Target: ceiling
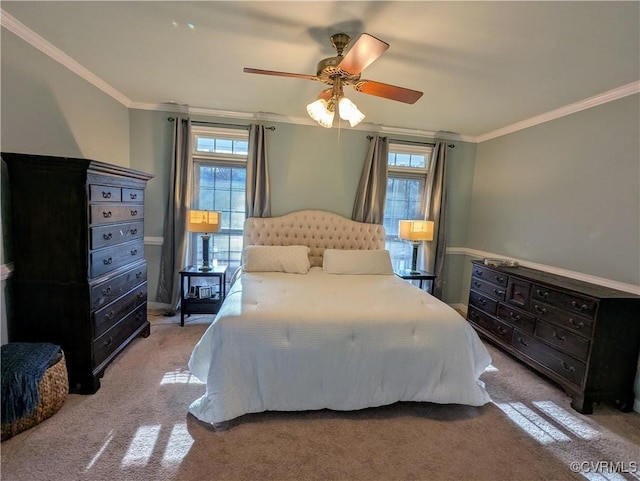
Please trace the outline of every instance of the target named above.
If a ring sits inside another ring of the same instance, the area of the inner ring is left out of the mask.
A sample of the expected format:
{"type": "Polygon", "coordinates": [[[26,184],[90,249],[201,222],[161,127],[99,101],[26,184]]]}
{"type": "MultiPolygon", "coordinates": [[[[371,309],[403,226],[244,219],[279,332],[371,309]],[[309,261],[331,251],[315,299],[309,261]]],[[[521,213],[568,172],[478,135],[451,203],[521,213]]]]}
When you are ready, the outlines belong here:
{"type": "Polygon", "coordinates": [[[332,33],[345,32],[354,39],[364,31],[389,43],[391,48],[364,71],[361,77],[425,92],[413,106],[344,89],[346,94],[367,116],[361,128],[385,127],[419,131],[454,132],[473,140],[613,90],[636,93],[640,84],[640,2],[461,2],[357,1],[283,2],[265,1],[57,2],[2,1],[3,25],[22,28],[22,37],[33,43],[48,43],[68,56],[62,63],[76,62],[128,107],[154,109],[165,103],[184,105],[197,112],[223,113],[240,117],[260,113],[261,118],[309,124],[305,106],[326,86],[320,82],[242,73],[245,67],[315,75],[317,61],[336,54],[328,39],[332,33]]]}

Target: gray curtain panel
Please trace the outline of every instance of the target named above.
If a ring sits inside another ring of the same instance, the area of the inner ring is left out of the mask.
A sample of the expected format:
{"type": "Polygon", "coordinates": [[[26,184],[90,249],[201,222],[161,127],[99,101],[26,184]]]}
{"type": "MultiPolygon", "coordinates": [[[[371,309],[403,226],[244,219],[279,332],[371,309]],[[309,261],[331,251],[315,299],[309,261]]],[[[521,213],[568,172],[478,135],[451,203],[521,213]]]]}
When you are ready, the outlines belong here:
{"type": "Polygon", "coordinates": [[[369,149],[364,164],[353,208],[352,219],[356,221],[377,224],[383,223],[387,187],[387,170],[389,146],[386,137],[380,137],[376,134],[370,141],[369,149]]]}
{"type": "Polygon", "coordinates": [[[246,217],[271,217],[270,186],[267,153],[267,146],[265,126],[252,124],[249,130],[249,142],[246,175],[246,217]]]}
{"type": "Polygon", "coordinates": [[[159,302],[170,304],[172,312],[177,309],[180,298],[179,271],[184,267],[186,247],[186,220],[189,203],[189,185],[191,173],[191,121],[187,118],[177,117],[174,122],[173,149],[171,165],[168,202],[165,217],[164,232],[157,298],[159,302]]]}
{"type": "Polygon", "coordinates": [[[425,266],[427,271],[431,272],[437,276],[433,288],[433,296],[442,299],[442,293],[445,255],[446,251],[446,217],[445,213],[446,207],[446,161],[448,148],[446,142],[441,141],[436,143],[431,156],[426,185],[426,220],[434,221],[434,241],[424,243],[425,266]]]}

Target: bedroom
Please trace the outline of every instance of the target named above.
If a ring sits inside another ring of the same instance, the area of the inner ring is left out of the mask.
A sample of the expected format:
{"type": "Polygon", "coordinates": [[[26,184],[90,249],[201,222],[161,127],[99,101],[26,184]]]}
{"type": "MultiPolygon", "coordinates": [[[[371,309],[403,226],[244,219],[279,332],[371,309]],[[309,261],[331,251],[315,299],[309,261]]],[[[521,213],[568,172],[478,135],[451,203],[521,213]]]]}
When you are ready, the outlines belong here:
{"type": "MultiPolygon", "coordinates": [[[[591,62],[612,75],[598,87],[595,77],[581,71],[565,72],[563,61],[555,58],[555,71],[568,75],[567,85],[556,94],[553,83],[540,83],[538,88],[552,99],[542,107],[535,105],[493,127],[478,131],[451,128],[456,118],[464,116],[464,109],[451,107],[443,124],[419,123],[414,129],[400,128],[387,134],[392,138],[433,141],[438,130],[457,130],[461,137],[448,139],[457,146],[449,152],[449,184],[452,195],[444,301],[459,308],[466,305],[470,279],[470,260],[487,256],[507,256],[637,293],[640,282],[638,190],[638,6],[634,1],[615,6],[617,15],[606,15],[610,28],[603,27],[601,15],[577,15],[591,32],[617,32],[598,39],[614,42],[615,52],[584,46],[573,51],[583,68],[591,62]],[[548,115],[541,124],[527,120],[564,108],[562,116],[548,115]],[[496,137],[485,134],[515,125],[496,137]],[[634,45],[626,50],[613,41],[621,34],[621,45],[634,45]]],[[[168,162],[171,138],[167,117],[176,114],[173,110],[125,104],[74,73],[2,25],[2,150],[94,158],[154,174],[147,188],[148,204],[163,207],[147,211],[145,248],[149,263],[150,301],[156,292],[168,180],[168,162]]],[[[275,35],[273,27],[254,30],[267,39],[276,36],[274,48],[245,57],[248,48],[232,55],[223,38],[216,43],[217,54],[234,58],[239,68],[232,81],[244,85],[237,98],[252,88],[274,89],[270,106],[285,97],[297,113],[281,117],[264,115],[264,125],[275,125],[269,151],[272,173],[272,209],[275,215],[306,208],[317,208],[349,216],[366,149],[366,136],[376,130],[363,128],[321,129],[309,121],[289,122],[306,117],[304,106],[321,89],[297,80],[250,77],[240,71],[243,65],[292,71],[312,71],[316,61],[329,51],[327,41],[310,35],[311,27],[324,27],[354,19],[347,8],[334,18],[335,7],[320,21],[300,20],[302,27],[287,21],[288,16],[274,9],[274,21],[284,30],[275,35]],[[292,43],[291,60],[278,64],[279,50],[292,43]]],[[[428,57],[424,78],[398,80],[384,68],[395,50],[413,43],[375,14],[394,5],[371,3],[371,11],[358,11],[365,28],[391,43],[390,51],[366,72],[373,78],[425,91],[425,98],[406,110],[381,100],[367,104],[362,95],[354,99],[373,122],[403,128],[413,108],[437,101],[429,85],[429,60],[471,78],[478,72],[440,56],[428,57]]],[[[193,105],[193,119],[228,122],[224,114],[242,109],[218,99],[227,95],[212,80],[215,90],[209,110],[193,105]]],[[[503,109],[519,101],[491,88],[482,92],[485,101],[503,109]]],[[[434,20],[429,20],[436,33],[419,48],[445,44],[434,20]]],[[[496,84],[505,89],[501,79],[520,80],[509,70],[496,72],[496,84]]],[[[3,291],[9,277],[10,259],[3,258],[3,291]]],[[[560,24],[567,12],[555,12],[544,17],[560,24]]],[[[10,1],[2,8],[20,20],[10,1]]],[[[2,336],[6,343],[6,315],[3,304],[2,336]]],[[[278,110],[262,105],[250,112],[278,110]]],[[[232,123],[248,123],[252,120],[234,117],[232,123]]],[[[543,51],[553,52],[553,45],[542,44],[543,51]]],[[[533,35],[533,43],[543,43],[539,35],[533,35]]],[[[636,381],[636,394],[640,393],[640,381],[636,381]]],[[[495,58],[491,68],[500,67],[495,58]]],[[[47,38],[46,29],[37,33],[47,38]]]]}

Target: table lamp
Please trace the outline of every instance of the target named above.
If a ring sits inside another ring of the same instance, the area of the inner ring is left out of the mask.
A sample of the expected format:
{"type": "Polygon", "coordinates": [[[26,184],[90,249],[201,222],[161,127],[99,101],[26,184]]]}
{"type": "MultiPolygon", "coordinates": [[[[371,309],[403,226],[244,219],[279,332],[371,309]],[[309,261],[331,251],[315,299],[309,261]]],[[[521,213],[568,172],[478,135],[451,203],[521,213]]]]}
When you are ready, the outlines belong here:
{"type": "Polygon", "coordinates": [[[422,241],[432,241],[434,233],[434,221],[418,220],[399,220],[399,239],[406,240],[412,242],[413,246],[412,266],[410,273],[413,274],[417,274],[421,272],[417,270],[417,261],[418,247],[422,241]]]}
{"type": "Polygon", "coordinates": [[[209,234],[218,232],[220,225],[221,213],[216,211],[190,210],[188,212],[188,231],[190,232],[203,233],[202,237],[203,247],[203,259],[202,264],[198,269],[204,272],[212,270],[212,268],[209,263],[209,242],[210,236],[209,234]]]}

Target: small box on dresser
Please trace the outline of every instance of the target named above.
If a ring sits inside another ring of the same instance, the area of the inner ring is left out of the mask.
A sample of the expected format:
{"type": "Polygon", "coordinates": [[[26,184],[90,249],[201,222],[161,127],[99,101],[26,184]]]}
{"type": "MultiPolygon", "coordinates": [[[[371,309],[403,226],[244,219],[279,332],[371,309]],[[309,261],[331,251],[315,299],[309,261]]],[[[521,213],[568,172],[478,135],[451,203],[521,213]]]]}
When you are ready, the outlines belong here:
{"type": "Polygon", "coordinates": [[[633,388],[640,347],[640,297],[633,294],[525,267],[485,266],[481,261],[473,261],[467,318],[481,335],[534,369],[561,385],[572,398],[572,408],[587,415],[593,412],[593,403],[612,402],[625,412],[633,408],[634,395],[633,388]]]}
{"type": "Polygon", "coordinates": [[[72,392],[93,393],[100,388],[100,380],[108,364],[137,336],[148,336],[150,331],[147,315],[147,268],[144,252],[144,191],[151,174],[92,160],[9,153],[2,153],[2,159],[7,165],[11,202],[11,231],[14,269],[11,280],[12,300],[8,320],[9,341],[50,342],[63,346],[69,375],[69,387],[72,392]]]}

